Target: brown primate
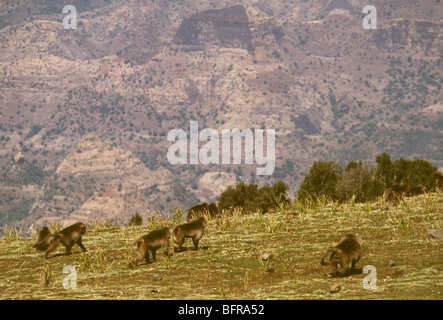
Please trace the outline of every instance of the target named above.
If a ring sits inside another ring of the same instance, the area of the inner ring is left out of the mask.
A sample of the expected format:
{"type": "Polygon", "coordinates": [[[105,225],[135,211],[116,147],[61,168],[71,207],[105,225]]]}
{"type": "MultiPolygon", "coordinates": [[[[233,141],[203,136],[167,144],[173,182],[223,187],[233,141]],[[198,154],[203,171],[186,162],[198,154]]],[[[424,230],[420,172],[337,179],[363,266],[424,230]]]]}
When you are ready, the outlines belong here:
{"type": "Polygon", "coordinates": [[[443,173],[439,172],[435,172],[434,174],[433,172],[434,180],[434,185],[435,191],[440,190],[442,190],[443,192],[443,173]]]}
{"type": "Polygon", "coordinates": [[[360,245],[356,236],[351,234],[347,234],[342,237],[340,242],[334,247],[330,247],[323,257],[322,256],[321,265],[331,265],[331,274],[334,276],[341,274],[342,276],[346,274],[349,269],[349,264],[351,261],[351,271],[354,271],[356,262],[360,260],[362,251],[360,245]],[[329,261],[328,263],[323,261],[328,254],[330,254],[329,261]],[[343,271],[342,273],[338,272],[338,266],[339,264],[343,271]]]}
{"type": "Polygon", "coordinates": [[[170,231],[168,227],[162,227],[164,228],[152,231],[146,235],[141,237],[132,244],[131,249],[131,253],[133,245],[137,245],[138,250],[139,254],[137,258],[132,262],[136,265],[145,259],[148,264],[150,261],[149,252],[153,253],[152,254],[153,261],[157,260],[156,259],[156,251],[160,248],[162,248],[164,253],[169,257],[169,245],[170,231]]]}
{"type": "Polygon", "coordinates": [[[209,212],[209,207],[207,203],[202,203],[200,204],[195,206],[191,208],[186,210],[185,212],[187,212],[187,221],[189,221],[199,215],[204,214],[209,212]]]}
{"type": "Polygon", "coordinates": [[[66,255],[71,254],[71,249],[74,244],[78,244],[84,253],[86,250],[82,243],[82,235],[86,233],[86,225],[80,222],[78,222],[52,235],[48,236],[45,240],[50,238],[49,243],[50,245],[45,254],[45,258],[48,258],[49,253],[56,249],[59,244],[62,244],[66,249],[66,255]]]}
{"type": "Polygon", "coordinates": [[[205,227],[208,225],[204,217],[199,217],[199,218],[188,223],[177,226],[173,231],[173,241],[179,246],[174,251],[178,251],[182,246],[186,238],[192,238],[195,249],[198,249],[198,245],[199,241],[203,236],[205,227]]]}
{"type": "Polygon", "coordinates": [[[406,185],[396,184],[386,189],[383,195],[383,200],[385,203],[392,200],[395,202],[399,202],[402,199],[407,195],[409,191],[409,187],[406,185]]]}
{"type": "Polygon", "coordinates": [[[51,232],[50,232],[48,227],[44,226],[38,233],[35,244],[32,246],[38,250],[42,251],[46,251],[49,247],[53,237],[52,236],[51,232]]]}
{"type": "Polygon", "coordinates": [[[422,185],[419,185],[409,189],[408,194],[408,196],[416,196],[421,195],[426,193],[427,189],[426,187],[422,185]]]}
{"type": "Polygon", "coordinates": [[[217,204],[215,202],[211,202],[213,203],[210,203],[208,207],[208,211],[211,217],[215,217],[218,216],[219,212],[219,210],[217,204]]]}

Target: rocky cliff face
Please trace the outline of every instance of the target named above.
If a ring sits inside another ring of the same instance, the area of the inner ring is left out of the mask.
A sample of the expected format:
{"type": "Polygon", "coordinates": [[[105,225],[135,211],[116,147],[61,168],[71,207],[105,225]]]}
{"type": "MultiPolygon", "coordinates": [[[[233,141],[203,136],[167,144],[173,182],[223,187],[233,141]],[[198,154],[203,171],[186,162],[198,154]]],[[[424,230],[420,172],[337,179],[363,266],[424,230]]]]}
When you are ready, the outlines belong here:
{"type": "Polygon", "coordinates": [[[174,40],[175,43],[191,46],[216,45],[221,47],[230,48],[240,48],[248,50],[250,53],[254,53],[254,47],[252,43],[252,34],[249,27],[249,23],[244,6],[238,5],[227,8],[208,10],[197,13],[188,18],[183,19],[182,23],[176,33],[174,40]]]}
{"type": "Polygon", "coordinates": [[[391,48],[410,47],[411,49],[424,50],[432,54],[436,54],[441,49],[441,45],[443,41],[443,36],[441,32],[441,25],[439,22],[427,21],[413,21],[405,19],[400,19],[387,25],[383,32],[376,32],[373,39],[377,47],[382,48],[391,48]]]}
{"type": "Polygon", "coordinates": [[[441,45],[443,40],[441,3],[436,1],[373,0],[378,12],[378,30],[363,30],[362,25],[362,4],[356,0],[207,1],[93,0],[79,2],[78,30],[64,30],[61,23],[63,2],[22,0],[21,2],[0,2],[0,168],[0,213],[10,221],[13,214],[20,220],[32,208],[31,218],[72,216],[96,218],[108,214],[114,217],[147,207],[171,211],[176,207],[186,208],[199,203],[199,198],[213,201],[225,183],[243,178],[263,185],[282,179],[289,185],[291,197],[315,160],[335,160],[343,165],[352,160],[373,160],[377,154],[388,152],[395,158],[425,158],[437,166],[443,167],[441,147],[443,114],[440,106],[443,99],[441,45]],[[194,166],[190,165],[172,166],[167,162],[167,132],[174,128],[188,129],[190,120],[198,120],[200,129],[276,128],[276,169],[272,177],[254,177],[255,167],[243,165],[194,166]],[[20,151],[24,160],[20,165],[13,160],[20,151]],[[84,140],[90,133],[99,136],[97,141],[84,140]],[[34,179],[23,179],[29,172],[34,179]],[[161,182],[152,183],[153,177],[161,182]]]}
{"type": "Polygon", "coordinates": [[[173,179],[169,172],[162,170],[154,172],[145,167],[143,163],[130,152],[121,148],[114,142],[104,140],[95,135],[87,135],[64,160],[57,169],[55,173],[42,188],[30,212],[29,220],[40,226],[62,219],[68,223],[77,220],[83,221],[106,220],[104,219],[126,221],[137,212],[146,218],[154,214],[154,208],[149,204],[155,202],[158,196],[167,191],[173,179]]]}

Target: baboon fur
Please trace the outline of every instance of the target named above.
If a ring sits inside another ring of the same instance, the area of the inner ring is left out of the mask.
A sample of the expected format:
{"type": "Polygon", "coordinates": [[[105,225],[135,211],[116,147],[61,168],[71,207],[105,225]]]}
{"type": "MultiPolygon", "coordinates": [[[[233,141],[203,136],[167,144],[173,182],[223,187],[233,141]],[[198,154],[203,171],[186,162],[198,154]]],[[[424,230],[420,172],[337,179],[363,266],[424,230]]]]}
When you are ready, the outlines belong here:
{"type": "Polygon", "coordinates": [[[155,261],[156,259],[156,251],[161,248],[165,254],[169,257],[169,247],[170,231],[168,227],[164,227],[157,230],[152,231],[136,240],[132,245],[137,245],[138,253],[139,251],[138,257],[134,261],[135,266],[144,259],[145,259],[148,264],[150,261],[150,252],[152,255],[152,260],[155,261]]]}
{"type": "Polygon", "coordinates": [[[199,241],[203,236],[205,227],[208,225],[204,217],[200,217],[192,221],[178,226],[174,229],[172,234],[174,242],[178,245],[176,250],[179,250],[182,246],[186,238],[192,238],[195,249],[198,249],[198,245],[199,241]]]}
{"type": "Polygon", "coordinates": [[[438,190],[442,190],[443,192],[443,173],[439,172],[435,172],[434,174],[433,172],[434,180],[434,187],[436,191],[438,190]]]}
{"type": "Polygon", "coordinates": [[[215,217],[219,214],[219,210],[217,204],[215,202],[211,202],[213,203],[210,203],[208,208],[210,217],[215,217]]]}
{"type": "Polygon", "coordinates": [[[32,246],[38,250],[42,251],[46,251],[49,247],[53,239],[53,236],[50,231],[48,227],[44,226],[38,233],[36,239],[35,244],[32,246]]]}
{"type": "Polygon", "coordinates": [[[383,201],[386,203],[390,201],[398,202],[402,199],[407,195],[409,191],[409,187],[406,185],[396,184],[388,188],[384,191],[383,197],[383,201]]]}
{"type": "Polygon", "coordinates": [[[355,268],[356,263],[360,260],[362,251],[361,246],[356,235],[351,234],[347,234],[342,237],[340,242],[334,247],[330,247],[327,252],[323,255],[321,262],[321,266],[330,265],[331,269],[331,274],[334,276],[341,275],[345,275],[350,268],[352,272],[355,268]],[[324,259],[329,253],[329,262],[325,262],[324,259]],[[340,265],[342,272],[338,272],[338,265],[340,265]],[[351,268],[349,267],[349,263],[351,263],[351,268]]]}
{"type": "Polygon", "coordinates": [[[420,185],[413,187],[409,189],[408,194],[408,196],[416,196],[424,194],[427,192],[427,188],[423,185],[420,185]]]}
{"type": "Polygon", "coordinates": [[[195,206],[185,211],[186,213],[187,211],[187,219],[189,222],[192,218],[193,219],[202,214],[208,213],[209,211],[209,205],[206,203],[202,203],[200,204],[195,206]]]}
{"type": "Polygon", "coordinates": [[[48,238],[50,247],[46,251],[45,258],[48,258],[49,253],[56,249],[59,244],[62,244],[66,249],[65,255],[71,254],[71,249],[74,244],[78,244],[84,253],[88,250],[83,246],[82,241],[82,235],[86,233],[86,228],[85,224],[81,222],[78,222],[52,235],[49,235],[44,241],[48,238]]]}

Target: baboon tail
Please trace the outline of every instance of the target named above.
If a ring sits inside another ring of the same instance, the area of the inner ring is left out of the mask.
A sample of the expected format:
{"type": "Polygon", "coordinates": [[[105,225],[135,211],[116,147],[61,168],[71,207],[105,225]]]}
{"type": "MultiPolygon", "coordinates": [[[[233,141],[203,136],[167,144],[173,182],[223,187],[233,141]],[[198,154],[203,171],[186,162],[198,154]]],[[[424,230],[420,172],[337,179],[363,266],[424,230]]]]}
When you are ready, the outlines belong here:
{"type": "Polygon", "coordinates": [[[38,250],[42,251],[46,251],[49,247],[50,245],[53,241],[54,240],[55,236],[54,234],[49,234],[48,236],[41,240],[41,241],[34,244],[33,247],[37,249],[38,250]],[[47,240],[52,237],[53,239],[53,240],[47,240]]]}

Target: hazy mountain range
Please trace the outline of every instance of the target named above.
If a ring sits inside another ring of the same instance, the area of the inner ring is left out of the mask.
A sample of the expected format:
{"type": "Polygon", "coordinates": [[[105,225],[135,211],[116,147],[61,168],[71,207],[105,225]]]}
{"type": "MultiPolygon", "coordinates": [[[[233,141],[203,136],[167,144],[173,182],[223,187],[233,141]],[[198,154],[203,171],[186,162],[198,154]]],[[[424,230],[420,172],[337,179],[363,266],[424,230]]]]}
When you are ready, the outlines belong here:
{"type": "Polygon", "coordinates": [[[377,10],[377,30],[364,30],[363,25],[363,2],[350,0],[278,0],[211,1],[203,0],[124,0],[41,1],[21,0],[0,2],[0,224],[11,223],[26,227],[35,222],[42,224],[48,221],[115,218],[126,219],[137,211],[146,217],[158,209],[169,211],[176,207],[184,209],[203,201],[213,201],[225,187],[241,180],[264,184],[283,179],[290,187],[293,196],[314,160],[333,160],[343,165],[352,160],[374,161],[376,155],[387,152],[394,158],[424,158],[438,167],[443,167],[443,77],[443,4],[439,1],[369,1],[377,10]],[[276,130],[276,168],[273,176],[255,176],[255,165],[170,165],[165,157],[170,144],[165,137],[172,128],[188,131],[191,120],[199,121],[199,128],[228,129],[262,128],[276,130]],[[63,28],[63,7],[68,4],[76,6],[78,29],[68,31],[63,28]]]}

